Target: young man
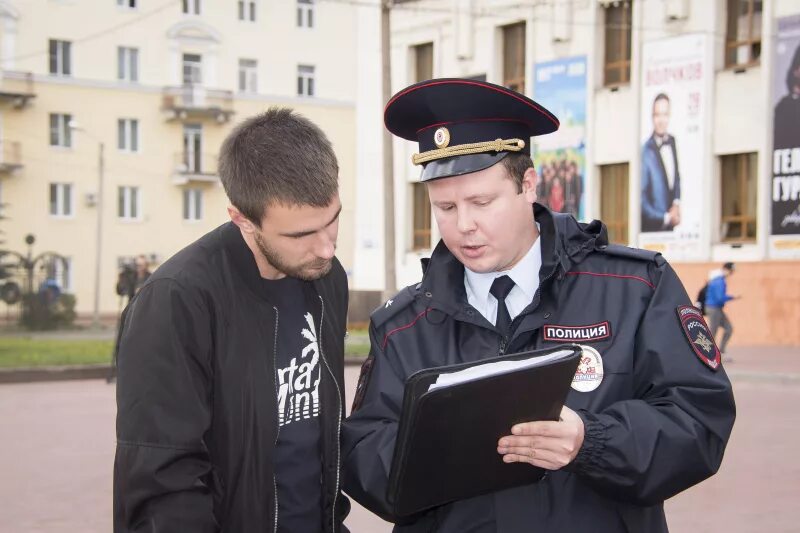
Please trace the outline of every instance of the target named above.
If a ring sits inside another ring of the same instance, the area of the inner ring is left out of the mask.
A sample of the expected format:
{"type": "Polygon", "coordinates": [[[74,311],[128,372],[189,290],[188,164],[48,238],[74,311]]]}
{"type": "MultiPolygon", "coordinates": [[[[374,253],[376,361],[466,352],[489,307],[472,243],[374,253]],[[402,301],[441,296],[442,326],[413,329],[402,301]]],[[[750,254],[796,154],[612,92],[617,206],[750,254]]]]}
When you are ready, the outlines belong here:
{"type": "Polygon", "coordinates": [[[415,516],[394,529],[403,532],[482,533],[667,531],[663,501],[713,474],[718,468],[736,415],[731,388],[708,329],[669,264],[657,253],[608,244],[602,223],[578,224],[572,216],[553,213],[536,203],[536,175],[529,153],[529,137],[556,131],[559,121],[535,102],[503,87],[465,79],[428,80],[399,92],[387,105],[384,122],[393,134],[419,142],[420,152],[413,161],[424,165],[421,178],[426,184],[442,239],[425,264],[422,282],[403,290],[373,314],[370,326],[371,352],[362,369],[352,413],[343,426],[344,488],[354,499],[386,519],[396,520],[385,497],[407,377],[420,369],[489,358],[501,354],[578,342],[584,355],[558,422],[520,422],[497,440],[497,448],[484,450],[507,463],[528,463],[551,471],[541,482],[450,503],[415,516]]]}
{"type": "Polygon", "coordinates": [[[343,347],[348,299],[346,274],[334,255],[341,207],[338,192],[338,164],[329,140],[317,126],[291,110],[274,108],[239,125],[224,142],[220,157],[220,176],[231,204],[228,210],[231,220],[181,251],[162,265],[132,300],[123,317],[118,355],[117,446],[114,474],[114,527],[116,532],[237,532],[340,532],[350,504],[340,493],[339,481],[341,420],[343,415],[343,347]]]}
{"type": "Polygon", "coordinates": [[[681,183],[676,143],[675,137],[668,132],[671,104],[668,95],[661,93],[655,97],[652,110],[653,132],[642,148],[641,207],[641,232],[672,231],[681,221],[680,211],[681,183]]]}
{"type": "Polygon", "coordinates": [[[709,324],[711,332],[715,339],[720,325],[724,332],[721,343],[719,344],[720,350],[726,362],[733,362],[729,357],[725,356],[728,343],[732,335],[733,329],[731,322],[724,311],[724,307],[727,302],[737,297],[727,294],[727,278],[734,273],[734,263],[728,262],[723,265],[721,270],[708,282],[705,298],[705,310],[709,320],[709,324]]]}

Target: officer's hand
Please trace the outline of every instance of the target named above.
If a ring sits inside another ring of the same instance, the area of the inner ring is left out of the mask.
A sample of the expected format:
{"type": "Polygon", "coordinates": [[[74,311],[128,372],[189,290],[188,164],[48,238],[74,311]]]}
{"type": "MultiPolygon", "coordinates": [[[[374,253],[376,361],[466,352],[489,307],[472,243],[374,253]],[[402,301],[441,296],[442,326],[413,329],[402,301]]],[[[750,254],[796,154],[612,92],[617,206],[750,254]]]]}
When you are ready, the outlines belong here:
{"type": "Polygon", "coordinates": [[[502,437],[498,444],[498,451],[503,457],[504,462],[508,463],[519,462],[526,462],[535,466],[551,470],[557,470],[569,464],[579,452],[584,440],[584,425],[582,419],[572,410],[565,406],[561,410],[560,422],[542,421],[517,424],[512,429],[512,435],[502,437]]]}

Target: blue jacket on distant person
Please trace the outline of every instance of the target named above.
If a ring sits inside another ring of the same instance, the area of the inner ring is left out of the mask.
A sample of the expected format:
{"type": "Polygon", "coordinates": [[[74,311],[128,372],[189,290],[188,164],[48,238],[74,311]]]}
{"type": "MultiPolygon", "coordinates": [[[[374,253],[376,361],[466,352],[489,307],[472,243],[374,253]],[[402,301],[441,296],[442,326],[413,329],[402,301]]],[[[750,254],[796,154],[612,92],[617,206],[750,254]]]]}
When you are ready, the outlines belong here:
{"type": "Polygon", "coordinates": [[[727,294],[727,290],[726,277],[723,275],[719,275],[708,282],[705,300],[706,307],[715,307],[722,308],[728,301],[733,299],[733,297],[727,294]]]}

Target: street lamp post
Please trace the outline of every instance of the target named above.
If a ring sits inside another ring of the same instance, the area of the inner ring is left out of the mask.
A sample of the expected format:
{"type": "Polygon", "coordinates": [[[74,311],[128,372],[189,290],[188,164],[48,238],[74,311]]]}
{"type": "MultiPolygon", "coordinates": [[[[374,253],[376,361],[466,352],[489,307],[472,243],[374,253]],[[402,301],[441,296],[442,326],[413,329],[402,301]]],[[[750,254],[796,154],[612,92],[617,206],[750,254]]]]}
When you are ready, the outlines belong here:
{"type": "Polygon", "coordinates": [[[100,323],[100,302],[101,280],[102,250],[104,182],[104,169],[105,165],[104,152],[104,142],[91,135],[75,121],[70,121],[68,125],[70,129],[82,132],[94,140],[98,143],[98,161],[97,192],[95,201],[96,213],[96,236],[95,257],[94,280],[94,297],[92,321],[92,327],[99,327],[100,323]]]}

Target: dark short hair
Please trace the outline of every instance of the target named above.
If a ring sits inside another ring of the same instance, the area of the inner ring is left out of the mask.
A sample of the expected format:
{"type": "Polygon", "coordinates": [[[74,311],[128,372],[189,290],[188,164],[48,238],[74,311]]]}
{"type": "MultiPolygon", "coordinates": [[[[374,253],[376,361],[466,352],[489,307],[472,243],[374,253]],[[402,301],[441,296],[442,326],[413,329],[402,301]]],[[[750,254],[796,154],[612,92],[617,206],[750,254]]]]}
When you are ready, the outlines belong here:
{"type": "Polygon", "coordinates": [[[727,270],[733,271],[735,266],[733,262],[726,262],[725,264],[724,262],[723,268],[727,270]]]}
{"type": "Polygon", "coordinates": [[[508,172],[510,176],[517,186],[518,193],[522,193],[522,184],[525,172],[534,166],[532,159],[529,155],[522,153],[510,153],[500,161],[508,172]]]}
{"type": "Polygon", "coordinates": [[[669,105],[670,101],[670,100],[667,94],[665,93],[658,93],[654,99],[652,108],[654,113],[656,103],[661,100],[662,100],[666,101],[669,105]]]}
{"type": "Polygon", "coordinates": [[[306,118],[287,108],[272,107],[263,113],[245,120],[230,133],[223,143],[219,158],[219,174],[226,193],[232,205],[251,221],[259,226],[268,206],[278,204],[291,206],[300,205],[323,207],[328,206],[338,191],[338,164],[331,143],[319,127],[306,118]]]}

